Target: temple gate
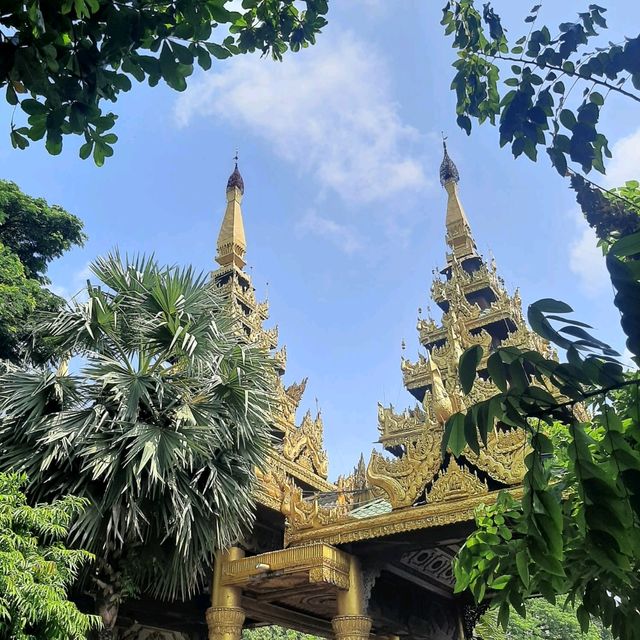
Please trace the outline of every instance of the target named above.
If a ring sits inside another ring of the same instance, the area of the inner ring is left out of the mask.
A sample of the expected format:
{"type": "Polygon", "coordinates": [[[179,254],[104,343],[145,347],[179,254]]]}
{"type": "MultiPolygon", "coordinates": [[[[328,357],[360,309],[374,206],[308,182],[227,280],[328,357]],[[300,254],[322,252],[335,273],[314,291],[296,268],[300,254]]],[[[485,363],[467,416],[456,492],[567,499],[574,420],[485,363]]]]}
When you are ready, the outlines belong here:
{"type": "MultiPolygon", "coordinates": [[[[453,594],[452,558],[473,528],[474,508],[495,501],[499,490],[508,488],[517,495],[524,471],[525,434],[498,426],[478,454],[466,449],[458,459],[440,453],[444,424],[449,415],[497,392],[488,379],[485,359],[495,347],[511,345],[548,352],[549,346],[525,326],[518,292],[509,296],[493,260],[488,264],[478,251],[458,191],[459,174],[445,147],[439,177],[447,195],[446,240],[449,249],[442,270],[435,273],[430,296],[443,313],[440,324],[428,315],[417,320],[418,337],[427,354],[414,362],[401,358],[402,381],[417,405],[400,412],[378,404],[379,442],[385,452],[373,451],[367,464],[362,456],[351,475],[329,482],[321,415],[307,412],[298,426],[295,415],[307,380],[285,387],[282,381],[287,356],[285,347],[278,349],[278,328],[264,329],[269,304],[257,301],[249,273],[244,271],[246,244],[241,206],[245,186],[237,166],[227,182],[226,208],[217,243],[218,269],[211,274],[230,304],[242,339],[260,344],[273,353],[276,363],[273,383],[280,401],[274,420],[277,442],[266,473],[258,473],[257,520],[250,538],[216,556],[211,591],[182,604],[140,602],[124,605],[119,617],[142,630],[156,629],[157,637],[220,640],[239,640],[243,626],[274,624],[338,640],[363,640],[370,637],[424,640],[463,640],[469,637],[480,613],[469,600],[453,594]],[[472,393],[465,396],[458,385],[457,366],[462,351],[473,345],[482,345],[485,354],[472,393]]],[[[155,636],[131,635],[142,640],[155,636]]]]}

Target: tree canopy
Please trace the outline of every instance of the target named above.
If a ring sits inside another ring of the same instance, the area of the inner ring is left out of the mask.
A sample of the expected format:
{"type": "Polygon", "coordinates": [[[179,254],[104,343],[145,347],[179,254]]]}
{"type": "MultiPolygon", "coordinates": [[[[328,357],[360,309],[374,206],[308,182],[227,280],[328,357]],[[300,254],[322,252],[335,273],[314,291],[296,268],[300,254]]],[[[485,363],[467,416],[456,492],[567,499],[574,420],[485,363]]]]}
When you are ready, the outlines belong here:
{"type": "MultiPolygon", "coordinates": [[[[46,287],[49,281],[46,275],[48,264],[73,246],[82,245],[85,239],[82,221],[59,206],[49,205],[44,199],[31,197],[23,193],[15,183],[0,180],[0,360],[18,361],[23,353],[25,341],[29,338],[31,322],[38,312],[58,310],[63,301],[46,287]]],[[[36,349],[32,354],[38,358],[39,354],[36,349]]]]}
{"type": "Polygon", "coordinates": [[[162,267],[152,259],[123,260],[116,254],[95,262],[91,268],[101,285],[87,285],[87,299],[42,319],[35,331],[51,345],[54,360],[44,368],[13,368],[0,378],[0,439],[4,445],[0,467],[28,473],[30,495],[37,500],[47,500],[71,493],[88,500],[89,505],[70,529],[70,542],[96,554],[96,571],[84,587],[94,594],[107,631],[114,627],[121,598],[143,593],[167,598],[188,597],[209,577],[213,552],[239,539],[253,521],[255,466],[264,464],[270,440],[273,363],[261,347],[240,344],[235,327],[209,277],[195,275],[190,268],[162,267]]]}
{"type": "Polygon", "coordinates": [[[68,496],[47,504],[29,506],[22,489],[26,482],[26,476],[0,473],[0,640],[83,640],[89,630],[99,626],[99,618],[81,613],[73,603],[67,599],[67,591],[76,579],[78,572],[92,557],[87,551],[66,549],[63,544],[71,523],[87,505],[83,500],[68,496]]]}
{"type": "Polygon", "coordinates": [[[602,36],[607,27],[605,15],[607,9],[593,3],[573,21],[562,22],[556,29],[540,24],[539,14],[542,4],[536,4],[525,19],[525,34],[510,42],[507,30],[489,3],[480,11],[473,0],[453,0],[444,5],[442,22],[458,55],[453,65],[456,72],[452,82],[457,98],[457,122],[467,133],[471,133],[472,119],[499,125],[500,146],[510,145],[515,158],[523,154],[533,161],[537,160],[539,147],[545,148],[552,164],[563,177],[572,163],[586,173],[593,169],[605,173],[604,159],[611,156],[606,135],[599,128],[600,113],[607,100],[616,95],[640,103],[640,35],[631,34],[620,43],[607,42],[602,36]]]}
{"type": "MultiPolygon", "coordinates": [[[[541,595],[552,604],[559,598],[575,606],[576,616],[584,633],[594,617],[618,639],[640,639],[640,493],[640,377],[637,371],[625,373],[614,350],[591,334],[588,325],[567,315],[573,310],[565,303],[547,298],[529,306],[528,321],[534,331],[564,351],[566,361],[515,348],[498,348],[489,357],[486,370],[499,392],[447,421],[444,443],[457,456],[466,445],[476,450],[492,428],[519,428],[530,434],[522,498],[503,492],[495,505],[480,508],[476,517],[477,530],[466,542],[455,561],[456,590],[470,589],[478,602],[489,599],[498,607],[498,620],[506,630],[511,607],[524,616],[530,596],[541,595]]],[[[535,5],[527,17],[528,33],[510,44],[500,18],[487,3],[480,14],[472,0],[447,2],[442,21],[458,52],[452,86],[457,95],[458,124],[469,133],[472,119],[499,125],[501,147],[510,144],[514,157],[523,154],[536,162],[538,146],[545,148],[554,167],[570,181],[587,221],[594,230],[603,251],[628,348],[635,363],[640,365],[640,192],[637,180],[607,192],[579,173],[605,170],[605,157],[611,157],[606,136],[598,127],[600,112],[610,94],[640,103],[640,37],[627,37],[623,43],[602,43],[599,32],[606,29],[605,8],[593,4],[574,21],[560,24],[556,33],[538,24],[541,5],[535,5]],[[511,76],[503,77],[511,62],[511,76]]],[[[460,381],[464,392],[471,391],[483,350],[475,346],[460,357],[460,381]]]]}
{"type": "Polygon", "coordinates": [[[212,66],[212,58],[221,60],[234,55],[257,51],[279,60],[288,49],[295,51],[314,43],[316,35],[326,23],[328,0],[304,0],[305,9],[300,11],[293,0],[242,0],[242,11],[229,11],[230,0],[178,0],[172,3],[147,0],[83,0],[41,1],[5,0],[0,11],[0,88],[4,88],[8,104],[19,105],[27,118],[27,123],[11,123],[11,141],[14,147],[24,149],[32,142],[45,138],[46,149],[52,154],[61,153],[64,135],[79,135],[84,137],[79,156],[86,159],[91,155],[98,166],[112,154],[117,135],[111,131],[118,116],[103,107],[104,101],[116,102],[120,94],[131,89],[133,80],[155,86],[162,79],[173,89],[183,92],[196,64],[206,71],[212,66]]]}

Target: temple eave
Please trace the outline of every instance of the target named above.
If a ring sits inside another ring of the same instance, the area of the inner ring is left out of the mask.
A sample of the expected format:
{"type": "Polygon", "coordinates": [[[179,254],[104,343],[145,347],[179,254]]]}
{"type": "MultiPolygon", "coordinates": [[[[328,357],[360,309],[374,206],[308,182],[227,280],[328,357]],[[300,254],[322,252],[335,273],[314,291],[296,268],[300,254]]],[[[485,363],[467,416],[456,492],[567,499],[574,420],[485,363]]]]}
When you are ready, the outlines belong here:
{"type": "MultiPolygon", "coordinates": [[[[304,530],[298,529],[289,530],[287,537],[288,546],[294,547],[320,541],[330,544],[343,544],[386,537],[406,532],[439,527],[467,522],[472,525],[476,508],[481,504],[493,505],[501,491],[493,491],[486,494],[468,497],[463,499],[401,508],[390,512],[361,519],[351,519],[341,522],[325,525],[321,528],[304,530]]],[[[523,487],[515,487],[508,490],[516,498],[522,497],[523,487]]]]}

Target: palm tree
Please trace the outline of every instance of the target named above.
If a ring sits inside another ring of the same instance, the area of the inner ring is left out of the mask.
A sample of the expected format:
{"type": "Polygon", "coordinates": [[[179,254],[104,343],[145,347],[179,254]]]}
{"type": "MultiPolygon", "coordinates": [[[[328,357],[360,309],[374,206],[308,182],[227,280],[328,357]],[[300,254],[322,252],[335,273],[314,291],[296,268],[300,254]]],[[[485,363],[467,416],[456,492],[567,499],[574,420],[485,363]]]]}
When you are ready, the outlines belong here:
{"type": "Polygon", "coordinates": [[[267,352],[241,342],[210,278],[195,275],[191,269],[161,268],[154,259],[122,260],[117,253],[98,260],[92,267],[102,286],[87,285],[87,299],[41,321],[36,332],[51,346],[53,355],[47,367],[12,370],[0,377],[0,469],[28,473],[30,495],[39,502],[70,494],[87,499],[90,505],[71,529],[71,543],[97,555],[96,573],[85,580],[85,587],[94,595],[107,632],[114,630],[120,601],[129,594],[145,593],[164,598],[184,598],[194,593],[209,573],[213,551],[237,540],[253,519],[254,468],[263,464],[269,447],[273,365],[267,352]]]}

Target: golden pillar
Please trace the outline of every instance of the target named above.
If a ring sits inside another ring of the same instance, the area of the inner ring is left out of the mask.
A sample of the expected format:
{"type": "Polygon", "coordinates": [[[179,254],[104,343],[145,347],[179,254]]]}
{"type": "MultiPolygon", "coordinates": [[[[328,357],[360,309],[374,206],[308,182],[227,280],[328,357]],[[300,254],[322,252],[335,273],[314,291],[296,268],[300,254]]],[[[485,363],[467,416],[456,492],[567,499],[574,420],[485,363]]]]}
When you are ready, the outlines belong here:
{"type": "Polygon", "coordinates": [[[222,567],[224,562],[236,560],[244,557],[244,551],[237,547],[232,547],[226,551],[217,553],[215,558],[211,597],[211,606],[206,613],[206,618],[208,629],[208,640],[240,640],[245,617],[245,613],[241,606],[241,588],[222,585],[222,567]]]}
{"type": "Polygon", "coordinates": [[[337,614],[332,620],[332,625],[336,640],[368,640],[372,623],[371,618],[365,615],[364,591],[360,564],[356,557],[351,556],[350,560],[349,579],[350,584],[349,589],[338,591],[337,596],[337,614]]]}

